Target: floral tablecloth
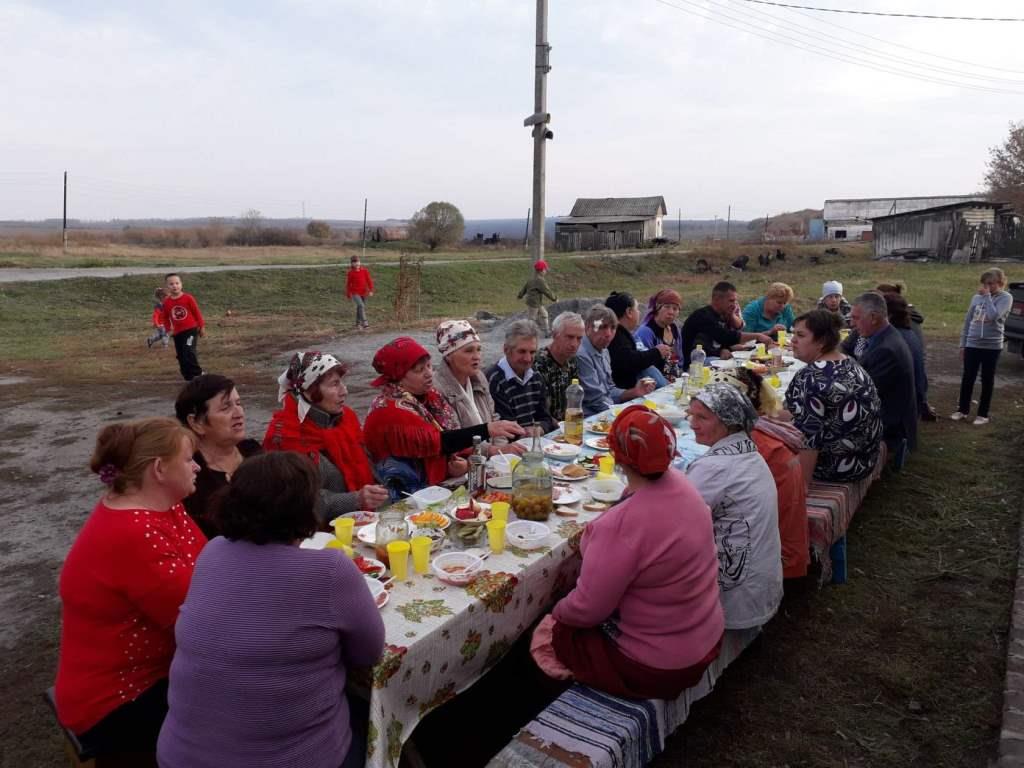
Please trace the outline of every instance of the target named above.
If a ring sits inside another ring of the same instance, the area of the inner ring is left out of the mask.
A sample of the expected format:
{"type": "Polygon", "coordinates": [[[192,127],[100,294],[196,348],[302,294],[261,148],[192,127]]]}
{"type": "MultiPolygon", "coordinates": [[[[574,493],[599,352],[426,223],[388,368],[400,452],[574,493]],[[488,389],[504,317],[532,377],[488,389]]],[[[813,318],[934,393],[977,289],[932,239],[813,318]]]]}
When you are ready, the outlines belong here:
{"type": "MultiPolygon", "coordinates": [[[[370,717],[366,767],[389,768],[397,766],[402,746],[425,715],[472,685],[502,658],[516,640],[574,585],[580,568],[579,542],[585,523],[601,514],[582,511],[578,502],[576,518],[552,515],[547,525],[553,530],[545,546],[533,552],[509,547],[500,555],[490,555],[480,576],[466,588],[446,585],[431,574],[410,576],[409,580],[392,584],[389,602],[381,609],[386,629],[385,655],[363,682],[370,692],[370,717]]],[[[681,469],[707,449],[697,443],[685,419],[676,429],[679,455],[675,466],[681,469]]],[[[648,396],[657,404],[673,403],[676,389],[670,385],[648,396]]],[[[575,485],[582,490],[583,502],[590,500],[587,480],[575,485]]],[[[610,415],[602,414],[587,420],[587,424],[610,415]]],[[[584,454],[597,453],[584,447],[584,454]]]]}

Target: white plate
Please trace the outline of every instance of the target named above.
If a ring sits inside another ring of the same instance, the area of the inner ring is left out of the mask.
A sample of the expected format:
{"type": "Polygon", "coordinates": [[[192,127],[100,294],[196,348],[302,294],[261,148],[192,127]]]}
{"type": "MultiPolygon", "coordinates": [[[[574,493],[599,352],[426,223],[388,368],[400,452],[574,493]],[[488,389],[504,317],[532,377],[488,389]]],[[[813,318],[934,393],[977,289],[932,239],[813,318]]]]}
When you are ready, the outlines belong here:
{"type": "Polygon", "coordinates": [[[370,593],[380,610],[389,602],[390,594],[382,583],[376,579],[370,577],[364,576],[364,580],[370,593]]]}
{"type": "MultiPolygon", "coordinates": [[[[533,438],[531,437],[524,437],[515,441],[515,444],[521,445],[528,450],[532,448],[533,438]]],[[[554,444],[554,441],[542,436],[540,441],[542,450],[546,449],[549,446],[554,444]]]]}
{"type": "Polygon", "coordinates": [[[561,468],[563,465],[548,465],[553,478],[560,481],[573,482],[578,482],[589,479],[590,475],[589,471],[585,475],[578,477],[567,476],[561,473],[561,468]]]}
{"type": "Polygon", "coordinates": [[[324,549],[328,542],[335,538],[334,533],[322,532],[317,532],[310,538],[303,540],[300,544],[300,548],[307,549],[324,549]]]}
{"type": "Polygon", "coordinates": [[[330,525],[334,525],[335,520],[342,518],[353,518],[355,527],[358,528],[369,524],[376,523],[378,518],[376,512],[364,510],[365,511],[357,511],[343,514],[334,520],[330,521],[330,525]]]}
{"type": "Polygon", "coordinates": [[[438,512],[432,512],[424,510],[424,511],[413,513],[405,517],[406,522],[418,528],[426,527],[430,527],[429,523],[425,525],[425,521],[418,521],[413,519],[421,515],[440,516],[444,521],[435,525],[441,530],[445,530],[451,524],[451,520],[448,516],[438,512]]]}
{"type": "Polygon", "coordinates": [[[570,461],[578,455],[581,449],[578,445],[552,443],[544,448],[544,455],[548,458],[557,461],[570,461]]]}
{"type": "Polygon", "coordinates": [[[553,503],[557,505],[563,505],[574,504],[582,500],[582,496],[578,490],[574,488],[562,488],[560,494],[556,499],[553,494],[553,503]]]}
{"type": "Polygon", "coordinates": [[[356,536],[359,541],[371,546],[375,545],[376,533],[376,523],[356,528],[356,536]]]}
{"type": "Polygon", "coordinates": [[[601,480],[596,478],[588,490],[594,500],[609,503],[613,503],[620,500],[625,490],[625,485],[616,479],[601,480]]]}
{"type": "Polygon", "coordinates": [[[613,420],[609,420],[605,423],[609,424],[609,431],[594,429],[592,425],[598,422],[594,422],[585,426],[586,431],[593,434],[606,435],[610,433],[610,426],[613,420]]]}
{"type": "Polygon", "coordinates": [[[595,437],[593,438],[588,438],[584,441],[586,446],[595,450],[603,452],[609,452],[610,449],[607,443],[607,437],[595,437]],[[601,440],[605,440],[605,445],[598,442],[601,440]]]}
{"type": "Polygon", "coordinates": [[[493,477],[487,479],[487,485],[492,488],[498,490],[508,490],[512,488],[512,476],[510,475],[500,475],[493,477]]]}
{"type": "Polygon", "coordinates": [[[373,574],[364,572],[360,569],[363,576],[375,579],[381,579],[386,571],[386,567],[384,563],[374,558],[361,556],[364,561],[371,566],[375,566],[378,570],[373,574]]]}

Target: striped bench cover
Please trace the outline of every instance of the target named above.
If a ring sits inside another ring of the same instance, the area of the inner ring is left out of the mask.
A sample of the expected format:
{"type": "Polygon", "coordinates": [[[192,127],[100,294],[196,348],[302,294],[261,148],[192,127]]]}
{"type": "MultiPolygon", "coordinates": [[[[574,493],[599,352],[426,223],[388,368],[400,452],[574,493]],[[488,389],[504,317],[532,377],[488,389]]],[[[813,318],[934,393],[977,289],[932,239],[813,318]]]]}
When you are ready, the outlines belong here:
{"type": "Polygon", "coordinates": [[[721,674],[759,634],[760,627],[748,630],[728,630],[725,635],[720,655],[707,670],[699,684],[687,690],[675,701],[653,700],[634,701],[615,697],[576,683],[522,729],[511,742],[488,763],[488,768],[638,768],[646,765],[662,750],[668,737],[686,721],[692,704],[708,694],[721,674]]]}
{"type": "Polygon", "coordinates": [[[880,476],[888,457],[884,442],[881,446],[881,456],[874,470],[870,476],[854,483],[835,483],[812,481],[808,488],[806,502],[809,532],[809,542],[813,557],[822,564],[821,583],[829,582],[832,577],[832,562],[829,548],[845,535],[851,521],[871,486],[880,476]]]}

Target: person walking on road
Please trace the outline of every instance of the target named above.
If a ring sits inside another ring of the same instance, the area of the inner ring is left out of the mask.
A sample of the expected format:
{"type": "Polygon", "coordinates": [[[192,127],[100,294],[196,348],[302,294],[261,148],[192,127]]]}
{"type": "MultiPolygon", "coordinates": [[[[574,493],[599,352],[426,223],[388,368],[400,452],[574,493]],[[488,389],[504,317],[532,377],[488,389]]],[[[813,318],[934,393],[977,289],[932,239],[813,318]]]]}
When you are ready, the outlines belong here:
{"type": "Polygon", "coordinates": [[[366,315],[366,299],[373,296],[374,288],[373,281],[368,269],[361,265],[360,258],[358,255],[351,257],[350,268],[347,274],[346,289],[347,298],[355,304],[356,313],[355,328],[363,331],[369,327],[366,315]]]}
{"type": "Polygon", "coordinates": [[[556,297],[551,291],[545,279],[548,268],[547,262],[539,259],[534,265],[535,274],[528,279],[518,294],[517,299],[526,299],[528,319],[537,324],[545,336],[549,336],[548,312],[543,305],[544,297],[553,302],[557,301],[556,297]]]}

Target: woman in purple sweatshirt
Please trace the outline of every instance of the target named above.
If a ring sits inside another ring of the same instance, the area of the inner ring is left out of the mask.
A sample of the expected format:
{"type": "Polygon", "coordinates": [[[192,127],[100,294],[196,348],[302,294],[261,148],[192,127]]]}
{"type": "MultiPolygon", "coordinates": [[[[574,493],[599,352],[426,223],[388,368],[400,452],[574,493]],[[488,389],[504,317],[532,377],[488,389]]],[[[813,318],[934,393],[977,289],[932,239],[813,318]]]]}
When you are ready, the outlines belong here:
{"type": "Polygon", "coordinates": [[[611,452],[628,479],[627,498],[588,525],[581,539],[582,569],[574,590],[557,604],[537,628],[531,651],[544,673],[557,679],[573,679],[617,696],[640,699],[649,698],[672,699],[699,681],[705,669],[718,656],[725,621],[719,598],[718,567],[710,510],[684,475],[669,467],[676,450],[675,432],[664,419],[641,405],[625,409],[614,422],[608,439],[611,452]]]}
{"type": "Polygon", "coordinates": [[[364,763],[365,742],[353,734],[345,691],[347,669],[375,664],[383,650],[384,630],[382,619],[358,569],[340,550],[304,550],[297,545],[319,528],[314,508],[321,488],[317,470],[305,457],[289,452],[275,452],[246,459],[235,473],[216,518],[223,535],[212,540],[197,561],[191,585],[175,626],[176,650],[170,670],[169,711],[159,736],[157,755],[160,768],[259,768],[302,766],[306,768],[354,768],[364,763]]]}

